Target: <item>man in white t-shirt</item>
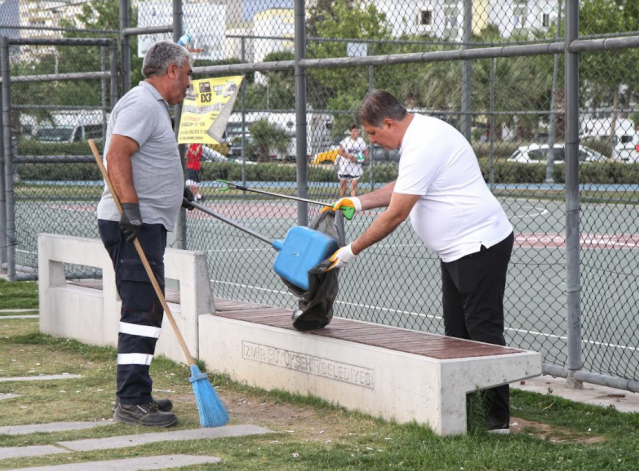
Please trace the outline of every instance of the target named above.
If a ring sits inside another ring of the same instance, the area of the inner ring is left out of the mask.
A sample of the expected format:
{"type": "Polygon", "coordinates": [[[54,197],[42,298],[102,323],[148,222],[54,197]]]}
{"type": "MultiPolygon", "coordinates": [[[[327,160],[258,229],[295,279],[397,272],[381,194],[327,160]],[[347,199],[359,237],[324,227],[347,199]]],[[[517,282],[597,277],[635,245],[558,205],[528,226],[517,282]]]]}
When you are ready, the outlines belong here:
{"type": "Polygon", "coordinates": [[[365,142],[360,136],[360,131],[358,125],[354,123],[349,127],[350,136],[345,138],[340,144],[336,161],[338,168],[338,177],[340,181],[340,198],[345,196],[349,180],[351,184],[351,196],[356,197],[358,181],[363,173],[362,164],[368,156],[368,148],[365,142]]]}
{"type": "MultiPolygon", "coordinates": [[[[514,241],[513,228],[499,203],[486,186],[473,150],[462,134],[448,124],[435,118],[407,113],[403,105],[388,92],[377,90],[366,96],[358,111],[358,117],[369,137],[371,144],[377,144],[388,150],[400,148],[401,155],[397,180],[363,197],[343,198],[333,205],[334,210],[346,206],[354,207],[356,211],[381,207],[389,208],[377,218],[366,231],[349,245],[338,250],[331,258],[334,262],[330,269],[345,266],[361,252],[386,237],[410,216],[412,226],[427,248],[435,252],[441,261],[445,335],[505,346],[503,300],[507,270],[514,241]]],[[[487,428],[496,432],[507,433],[509,429],[509,388],[506,384],[486,392],[487,428]]]]}

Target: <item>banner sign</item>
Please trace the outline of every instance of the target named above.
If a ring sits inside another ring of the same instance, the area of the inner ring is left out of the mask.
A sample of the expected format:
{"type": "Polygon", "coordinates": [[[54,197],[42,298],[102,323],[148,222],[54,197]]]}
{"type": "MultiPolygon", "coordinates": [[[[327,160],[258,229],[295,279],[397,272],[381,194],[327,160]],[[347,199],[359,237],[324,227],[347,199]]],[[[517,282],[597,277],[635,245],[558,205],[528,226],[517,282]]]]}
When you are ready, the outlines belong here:
{"type": "Polygon", "coordinates": [[[183,104],[178,139],[179,144],[199,143],[204,144],[217,144],[223,140],[223,135],[242,81],[243,76],[232,76],[198,80],[191,81],[192,86],[189,90],[183,104]]]}

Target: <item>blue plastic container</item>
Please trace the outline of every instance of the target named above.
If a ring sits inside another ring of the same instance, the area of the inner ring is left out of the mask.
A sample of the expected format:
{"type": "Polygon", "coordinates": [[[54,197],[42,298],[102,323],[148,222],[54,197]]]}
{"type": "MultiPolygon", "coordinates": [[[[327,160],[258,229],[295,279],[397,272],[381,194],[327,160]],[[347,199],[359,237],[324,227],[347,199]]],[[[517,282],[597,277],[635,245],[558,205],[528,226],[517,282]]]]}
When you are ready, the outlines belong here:
{"type": "Polygon", "coordinates": [[[337,240],[327,234],[302,226],[295,226],[289,230],[284,240],[274,240],[272,246],[279,252],[273,266],[275,272],[280,276],[294,285],[305,290],[309,290],[309,282],[308,271],[324,260],[330,257],[339,247],[337,240]]]}

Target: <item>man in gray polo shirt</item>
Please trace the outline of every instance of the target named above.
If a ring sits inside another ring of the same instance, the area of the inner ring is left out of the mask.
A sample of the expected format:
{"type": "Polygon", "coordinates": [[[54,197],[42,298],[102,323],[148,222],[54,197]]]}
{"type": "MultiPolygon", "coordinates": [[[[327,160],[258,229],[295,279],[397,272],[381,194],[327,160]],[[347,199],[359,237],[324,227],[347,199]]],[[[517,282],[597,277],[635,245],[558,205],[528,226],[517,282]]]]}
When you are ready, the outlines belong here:
{"type": "Polygon", "coordinates": [[[168,107],[182,102],[190,85],[191,66],[189,52],[181,46],[168,41],[161,41],[154,44],[145,55],[142,71],[145,79],[121,98],[114,108],[109,119],[104,153],[106,167],[123,208],[123,215],[119,214],[109,189],[105,188],[97,212],[101,238],[114,264],[116,283],[122,306],[118,344],[116,405],[113,417],[120,422],[138,425],[169,427],[177,423],[177,416],[171,412],[172,404],[168,399],[155,401],[152,396],[152,381],[149,374],[149,368],[161,329],[163,310],[132,242],[137,237],[161,286],[164,291],[164,257],[167,235],[175,226],[185,190],[182,166],[168,107]]]}

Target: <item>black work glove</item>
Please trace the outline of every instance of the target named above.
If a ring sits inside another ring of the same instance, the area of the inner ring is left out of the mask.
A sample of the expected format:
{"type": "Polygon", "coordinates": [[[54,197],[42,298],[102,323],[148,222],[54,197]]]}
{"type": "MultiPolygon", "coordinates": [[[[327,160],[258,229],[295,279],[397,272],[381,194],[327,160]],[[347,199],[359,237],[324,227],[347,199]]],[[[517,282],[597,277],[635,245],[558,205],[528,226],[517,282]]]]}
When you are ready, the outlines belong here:
{"type": "Polygon", "coordinates": [[[132,242],[136,238],[142,227],[142,219],[138,203],[123,203],[122,206],[123,211],[121,215],[120,224],[121,229],[127,237],[127,242],[132,242]]]}
{"type": "Polygon", "coordinates": [[[194,200],[194,196],[191,190],[187,187],[185,187],[184,190],[183,199],[181,207],[184,208],[188,210],[193,210],[194,208],[191,204],[194,200]]]}

